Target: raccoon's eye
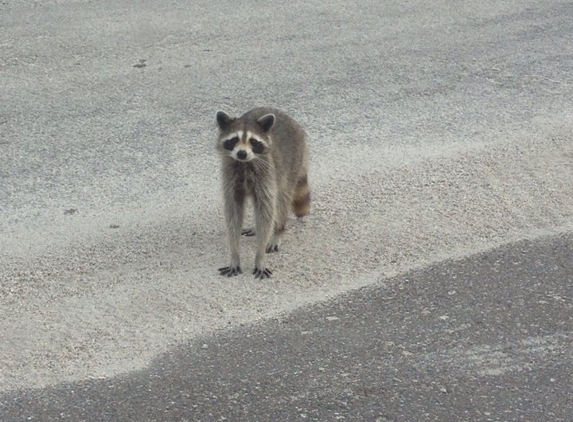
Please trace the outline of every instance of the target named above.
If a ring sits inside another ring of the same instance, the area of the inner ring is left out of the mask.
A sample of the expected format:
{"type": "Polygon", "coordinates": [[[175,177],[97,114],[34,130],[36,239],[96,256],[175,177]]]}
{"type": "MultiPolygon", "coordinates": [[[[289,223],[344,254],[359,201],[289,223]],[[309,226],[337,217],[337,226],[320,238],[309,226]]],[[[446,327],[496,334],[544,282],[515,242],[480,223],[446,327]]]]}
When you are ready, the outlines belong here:
{"type": "Polygon", "coordinates": [[[233,138],[225,140],[223,144],[224,149],[231,151],[232,151],[237,143],[238,143],[239,139],[238,137],[233,137],[233,138]]]}
{"type": "Polygon", "coordinates": [[[264,144],[256,139],[252,138],[250,138],[249,141],[251,144],[253,153],[259,154],[263,152],[264,152],[265,147],[264,144]]]}

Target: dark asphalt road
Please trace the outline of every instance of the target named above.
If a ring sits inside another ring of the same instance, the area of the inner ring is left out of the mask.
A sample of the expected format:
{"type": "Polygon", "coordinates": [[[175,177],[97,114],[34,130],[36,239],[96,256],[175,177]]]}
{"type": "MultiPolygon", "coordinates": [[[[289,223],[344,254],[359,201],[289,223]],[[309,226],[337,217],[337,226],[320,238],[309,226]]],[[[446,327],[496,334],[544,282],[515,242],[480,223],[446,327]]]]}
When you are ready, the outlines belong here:
{"type": "Polygon", "coordinates": [[[573,421],[573,234],[533,241],[525,241],[455,262],[447,262],[391,279],[382,280],[376,288],[366,288],[327,303],[305,308],[279,320],[214,334],[178,348],[156,359],[147,370],[112,379],[87,381],[38,390],[14,391],[0,396],[0,421],[21,421],[433,421],[573,421]]]}

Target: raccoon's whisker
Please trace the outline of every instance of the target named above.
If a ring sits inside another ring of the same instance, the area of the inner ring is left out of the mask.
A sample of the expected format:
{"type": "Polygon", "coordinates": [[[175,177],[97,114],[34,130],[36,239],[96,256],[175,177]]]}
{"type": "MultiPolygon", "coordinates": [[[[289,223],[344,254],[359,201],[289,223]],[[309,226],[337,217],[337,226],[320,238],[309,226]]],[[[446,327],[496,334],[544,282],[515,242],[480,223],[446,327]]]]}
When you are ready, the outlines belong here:
{"type": "Polygon", "coordinates": [[[255,163],[256,166],[261,169],[265,170],[269,170],[270,168],[270,163],[267,161],[263,159],[257,159],[255,163]]]}

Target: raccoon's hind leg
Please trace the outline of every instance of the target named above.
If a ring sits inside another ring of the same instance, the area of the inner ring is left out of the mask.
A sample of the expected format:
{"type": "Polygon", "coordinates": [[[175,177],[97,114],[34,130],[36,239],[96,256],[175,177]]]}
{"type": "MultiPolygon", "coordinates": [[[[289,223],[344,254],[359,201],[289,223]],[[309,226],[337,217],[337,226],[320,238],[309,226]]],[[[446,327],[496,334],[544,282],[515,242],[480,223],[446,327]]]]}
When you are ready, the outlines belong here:
{"type": "Polygon", "coordinates": [[[255,236],[256,234],[256,229],[253,227],[247,227],[249,228],[242,229],[241,234],[242,235],[249,237],[255,236]]]}
{"type": "Polygon", "coordinates": [[[307,174],[304,174],[299,180],[296,186],[293,200],[292,205],[293,211],[298,218],[301,218],[309,214],[310,210],[311,195],[310,194],[310,188],[308,184],[308,179],[307,174]]]}
{"type": "Polygon", "coordinates": [[[288,214],[290,210],[290,205],[292,202],[292,195],[282,192],[278,194],[277,202],[273,236],[267,246],[266,251],[268,253],[278,252],[281,244],[282,238],[288,218],[288,214]]]}
{"type": "MultiPolygon", "coordinates": [[[[241,235],[249,237],[251,237],[256,235],[256,229],[254,226],[250,226],[243,229],[242,228],[241,235]]],[[[250,199],[252,199],[251,197],[250,199]]]]}

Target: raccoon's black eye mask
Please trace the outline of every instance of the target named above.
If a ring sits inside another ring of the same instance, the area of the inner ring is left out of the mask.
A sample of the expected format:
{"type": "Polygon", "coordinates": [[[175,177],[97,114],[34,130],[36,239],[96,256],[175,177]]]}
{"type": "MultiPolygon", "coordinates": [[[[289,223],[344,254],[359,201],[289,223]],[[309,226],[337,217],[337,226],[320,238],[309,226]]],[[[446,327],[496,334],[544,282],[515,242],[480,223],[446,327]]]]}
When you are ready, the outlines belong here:
{"type": "Polygon", "coordinates": [[[238,137],[233,137],[233,138],[225,140],[223,144],[224,149],[231,151],[233,150],[237,143],[238,143],[239,139],[238,137]]]}
{"type": "Polygon", "coordinates": [[[250,138],[249,141],[251,144],[253,153],[258,154],[264,152],[265,147],[263,143],[254,138],[250,138]]]}

